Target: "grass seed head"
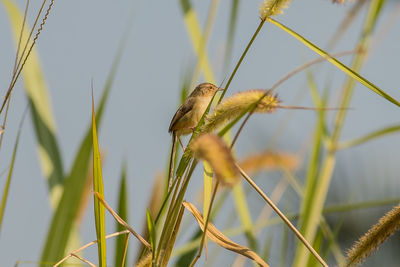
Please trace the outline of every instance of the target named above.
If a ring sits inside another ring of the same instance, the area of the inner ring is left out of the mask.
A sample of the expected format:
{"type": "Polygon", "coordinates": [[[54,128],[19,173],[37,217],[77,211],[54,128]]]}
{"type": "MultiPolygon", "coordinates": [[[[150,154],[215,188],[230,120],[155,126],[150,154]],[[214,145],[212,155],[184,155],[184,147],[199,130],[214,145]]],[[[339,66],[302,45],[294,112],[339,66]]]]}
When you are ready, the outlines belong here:
{"type": "Polygon", "coordinates": [[[264,0],[264,1],[260,6],[260,15],[263,20],[264,20],[268,17],[272,16],[276,16],[282,14],[283,14],[283,10],[287,8],[289,6],[290,0],[264,0]]]}
{"type": "Polygon", "coordinates": [[[395,232],[400,229],[400,205],[395,207],[385,215],[379,219],[379,222],[369,229],[367,233],[359,239],[347,253],[347,262],[345,266],[355,266],[362,263],[365,259],[371,255],[371,253],[377,250],[381,244],[389,238],[395,232]]]}
{"type": "Polygon", "coordinates": [[[263,97],[262,101],[258,104],[254,111],[254,112],[259,113],[272,113],[280,102],[275,94],[274,96],[271,90],[248,90],[250,91],[240,92],[235,94],[223,100],[220,104],[215,107],[213,113],[207,115],[205,124],[200,131],[204,133],[207,132],[211,132],[215,130],[221,126],[229,122],[237,117],[245,110],[251,105],[257,102],[262,97],[263,97]]]}
{"type": "Polygon", "coordinates": [[[221,138],[215,135],[209,134],[205,134],[200,136],[191,143],[190,149],[194,152],[194,157],[198,159],[202,159],[208,162],[213,170],[215,176],[223,185],[232,186],[239,181],[239,175],[237,167],[235,165],[233,157],[230,150],[222,140],[221,138]]]}

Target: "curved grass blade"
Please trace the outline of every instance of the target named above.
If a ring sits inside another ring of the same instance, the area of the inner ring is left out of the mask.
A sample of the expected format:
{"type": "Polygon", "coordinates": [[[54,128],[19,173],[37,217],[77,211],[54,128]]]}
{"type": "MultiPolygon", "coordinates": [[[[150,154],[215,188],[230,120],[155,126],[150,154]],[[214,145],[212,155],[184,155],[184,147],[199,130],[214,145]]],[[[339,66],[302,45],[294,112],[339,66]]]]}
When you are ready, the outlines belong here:
{"type": "MultiPolygon", "coordinates": [[[[35,47],[31,51],[29,59],[23,70],[23,79],[27,96],[29,100],[32,119],[38,144],[38,152],[42,170],[47,181],[49,189],[51,207],[55,208],[61,196],[64,182],[64,174],[62,160],[56,136],[56,127],[52,109],[48,90],[45,81],[42,69],[40,65],[38,53],[35,47]]],[[[15,41],[18,45],[21,32],[21,28],[23,21],[23,15],[16,4],[12,1],[8,0],[3,0],[3,3],[9,16],[15,41]]],[[[28,27],[25,27],[21,37],[23,41],[27,40],[29,33],[28,27]]],[[[30,40],[29,44],[33,43],[30,40]]]]}
{"type": "MultiPolygon", "coordinates": [[[[93,151],[93,188],[94,192],[97,192],[104,200],[104,187],[103,183],[101,162],[97,134],[94,105],[93,88],[92,89],[92,129],[93,151]]],[[[98,249],[99,265],[101,267],[106,267],[106,254],[105,231],[105,209],[97,197],[94,196],[94,206],[95,220],[97,240],[98,249]]]]}
{"type": "Polygon", "coordinates": [[[305,45],[318,54],[323,57],[332,64],[339,69],[371,90],[382,97],[394,104],[400,107],[400,103],[395,99],[375,85],[366,79],[356,72],[352,70],[348,67],[335,58],[331,56],[323,50],[299,34],[282,24],[275,20],[271,18],[267,18],[267,22],[268,21],[285,31],[300,41],[305,45]]]}
{"type": "Polygon", "coordinates": [[[0,233],[1,235],[2,223],[2,222],[6,205],[9,191],[9,189],[11,182],[15,161],[17,151],[21,132],[22,131],[22,127],[26,113],[27,110],[25,110],[24,114],[19,127],[16,139],[14,146],[13,152],[7,178],[3,191],[1,204],[0,205],[0,233]]]}
{"type": "MultiPolygon", "coordinates": [[[[362,209],[372,208],[379,207],[397,205],[400,201],[399,197],[394,199],[388,199],[371,201],[349,204],[339,204],[325,207],[323,211],[324,214],[328,214],[340,212],[347,212],[362,209]]],[[[200,233],[196,238],[192,238],[190,242],[180,247],[177,247],[174,251],[173,256],[187,255],[197,248],[199,246],[201,238],[200,233]]],[[[266,221],[256,222],[254,226],[254,230],[257,231],[263,228],[282,224],[284,223],[279,217],[275,217],[266,221]]],[[[245,230],[242,225],[234,228],[230,228],[223,231],[226,236],[233,237],[244,234],[245,230]]],[[[296,214],[292,213],[285,216],[290,220],[297,220],[300,216],[300,214],[296,214]]],[[[267,257],[265,253],[263,253],[263,258],[266,259],[269,257],[267,257]]],[[[175,266],[187,266],[178,264],[175,266]]],[[[183,261],[181,262],[185,263],[188,261],[183,261]]]]}
{"type": "MultiPolygon", "coordinates": [[[[126,163],[123,164],[120,182],[118,208],[118,213],[123,220],[127,222],[128,214],[128,202],[127,198],[126,169],[126,163]]],[[[124,261],[124,257],[126,250],[126,237],[122,236],[118,236],[115,241],[115,249],[116,247],[115,256],[115,262],[114,266],[119,267],[126,267],[126,262],[124,261]]],[[[119,232],[125,229],[120,223],[116,223],[116,231],[119,232]]]]}
{"type": "MultiPolygon", "coordinates": [[[[214,242],[224,248],[232,251],[236,253],[240,254],[253,260],[260,265],[265,267],[269,266],[258,254],[251,250],[234,242],[228,238],[221,232],[211,223],[209,223],[207,229],[207,236],[214,242]]],[[[193,204],[187,202],[183,202],[184,207],[189,211],[190,211],[197,221],[201,229],[205,228],[204,227],[204,222],[202,214],[199,211],[193,204]]]]}

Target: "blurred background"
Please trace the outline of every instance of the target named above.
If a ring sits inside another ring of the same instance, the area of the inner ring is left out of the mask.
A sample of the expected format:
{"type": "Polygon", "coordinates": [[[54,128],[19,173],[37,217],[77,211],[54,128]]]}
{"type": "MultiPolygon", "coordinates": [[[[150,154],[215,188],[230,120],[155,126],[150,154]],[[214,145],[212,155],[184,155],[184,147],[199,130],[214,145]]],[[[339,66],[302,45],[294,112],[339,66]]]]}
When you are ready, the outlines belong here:
{"type": "MultiPolygon", "coordinates": [[[[139,232],[143,228],[146,209],[155,175],[164,172],[167,167],[171,138],[168,132],[169,123],[179,104],[182,85],[197,64],[179,1],[88,1],[56,1],[36,46],[45,80],[48,87],[56,125],[56,131],[65,170],[69,170],[80,143],[89,126],[91,115],[91,92],[90,83],[93,78],[95,103],[98,103],[121,40],[127,37],[127,43],[105,108],[103,121],[99,129],[99,143],[104,153],[103,172],[106,199],[113,208],[117,206],[119,181],[122,165],[126,161],[128,178],[129,224],[139,232]]],[[[47,183],[41,170],[31,117],[27,116],[22,132],[0,238],[0,266],[12,266],[19,260],[23,262],[22,266],[32,266],[39,260],[52,215],[48,197],[47,183]]],[[[337,161],[327,199],[327,205],[400,198],[399,134],[395,133],[337,153],[337,161]]],[[[231,85],[227,95],[240,91],[257,88],[267,89],[291,70],[318,56],[302,44],[272,24],[266,23],[252,46],[231,85]]],[[[303,185],[311,140],[317,116],[315,111],[279,110],[273,114],[253,116],[239,138],[236,148],[238,158],[268,149],[297,154],[302,165],[295,174],[303,185]]],[[[387,1],[378,20],[370,52],[361,74],[396,99],[400,99],[398,80],[400,55],[400,6],[397,1],[387,1]]],[[[224,67],[231,6],[231,1],[220,1],[208,44],[207,50],[217,82],[221,85],[227,79],[260,21],[258,8],[260,0],[239,1],[235,33],[231,43],[232,51],[228,65],[224,67]]],[[[340,5],[327,0],[292,1],[290,7],[277,19],[324,49],[356,1],[340,5]]],[[[387,126],[399,124],[400,110],[362,85],[357,84],[340,140],[353,139],[387,126]]],[[[344,252],[392,206],[384,205],[377,208],[356,209],[350,212],[334,213],[327,216],[329,224],[340,229],[337,237],[344,252]]],[[[2,150],[0,154],[0,172],[8,168],[19,122],[28,103],[21,78],[14,89],[2,150]]],[[[0,4],[0,87],[4,96],[10,80],[15,54],[15,47],[8,15],[0,4]]],[[[314,106],[307,88],[306,75],[303,71],[279,87],[276,92],[284,105],[314,106]]],[[[329,85],[330,91],[329,106],[335,107],[346,76],[327,62],[312,67],[320,93],[329,85]]],[[[364,266],[398,266],[400,240],[398,232],[368,260],[364,266]]],[[[365,4],[332,52],[352,50],[358,40],[368,4],[365,4]]],[[[273,267],[282,264],[280,257],[282,235],[281,226],[267,228],[260,238],[274,232],[269,262],[273,267]]],[[[82,244],[96,239],[91,197],[80,229],[82,244]]],[[[271,193],[282,174],[277,171],[259,174],[257,182],[267,194],[271,193]]],[[[293,190],[288,189],[278,206],[286,212],[298,212],[300,200],[293,190]]],[[[187,194],[188,201],[194,201],[203,184],[201,168],[198,168],[187,194]]],[[[203,29],[211,1],[192,1],[203,29]]],[[[254,219],[264,206],[264,202],[252,192],[247,199],[254,219]]],[[[221,251],[216,266],[229,266],[237,256],[229,251],[221,251]]],[[[31,26],[41,1],[32,1],[29,9],[28,22],[31,26]]],[[[227,205],[217,217],[216,224],[231,218],[232,207],[227,205]]],[[[113,217],[106,215],[106,233],[115,232],[113,217]]],[[[137,247],[136,240],[130,239],[130,266],[137,247]]],[[[85,257],[95,259],[96,249],[92,248],[85,251],[85,257]]],[[[290,250],[295,251],[294,235],[288,232],[290,250]]],[[[327,115],[330,128],[336,111],[329,111],[327,115]]],[[[340,57],[341,61],[350,66],[351,57],[340,57]]],[[[245,245],[245,237],[234,237],[235,241],[245,245]]],[[[26,1],[15,0],[22,11],[26,1]]],[[[1,174],[0,183],[2,189],[7,174],[1,174]]],[[[231,224],[236,227],[240,222],[234,219],[231,224]]],[[[113,242],[109,242],[108,248],[113,251],[113,242]]],[[[204,77],[200,76],[197,82],[204,82],[204,77]]],[[[189,214],[184,219],[193,220],[189,214]]],[[[288,263],[293,255],[289,253],[288,263]]]]}

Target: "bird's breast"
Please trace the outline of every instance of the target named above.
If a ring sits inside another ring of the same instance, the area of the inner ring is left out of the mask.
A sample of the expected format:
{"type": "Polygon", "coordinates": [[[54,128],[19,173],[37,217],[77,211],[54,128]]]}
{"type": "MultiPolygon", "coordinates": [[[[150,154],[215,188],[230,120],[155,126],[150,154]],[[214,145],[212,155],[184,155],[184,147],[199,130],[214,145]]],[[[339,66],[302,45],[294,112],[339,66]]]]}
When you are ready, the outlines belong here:
{"type": "Polygon", "coordinates": [[[195,123],[197,124],[201,118],[203,114],[207,108],[209,103],[211,99],[210,97],[199,97],[199,99],[195,102],[193,110],[195,114],[193,116],[197,122],[195,123]]]}

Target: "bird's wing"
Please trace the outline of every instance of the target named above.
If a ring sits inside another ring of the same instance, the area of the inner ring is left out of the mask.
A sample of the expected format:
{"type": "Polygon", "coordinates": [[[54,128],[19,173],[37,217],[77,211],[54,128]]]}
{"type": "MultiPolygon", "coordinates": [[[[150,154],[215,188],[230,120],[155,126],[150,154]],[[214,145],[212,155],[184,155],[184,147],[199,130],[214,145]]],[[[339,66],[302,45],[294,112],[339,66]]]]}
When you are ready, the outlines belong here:
{"type": "Polygon", "coordinates": [[[194,103],[195,100],[193,98],[189,98],[185,100],[185,101],[178,109],[172,119],[169,128],[169,132],[172,132],[175,125],[182,117],[193,109],[194,103]]]}

